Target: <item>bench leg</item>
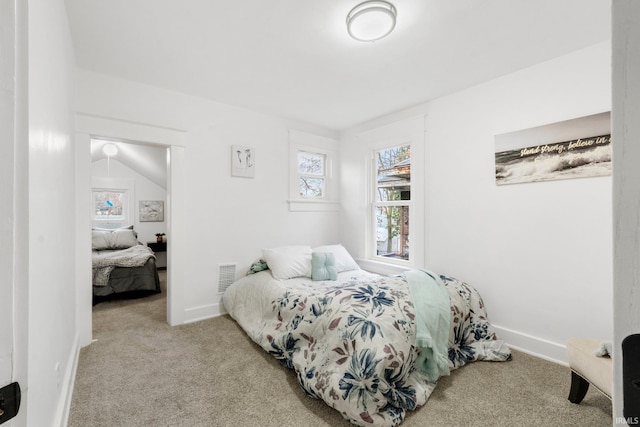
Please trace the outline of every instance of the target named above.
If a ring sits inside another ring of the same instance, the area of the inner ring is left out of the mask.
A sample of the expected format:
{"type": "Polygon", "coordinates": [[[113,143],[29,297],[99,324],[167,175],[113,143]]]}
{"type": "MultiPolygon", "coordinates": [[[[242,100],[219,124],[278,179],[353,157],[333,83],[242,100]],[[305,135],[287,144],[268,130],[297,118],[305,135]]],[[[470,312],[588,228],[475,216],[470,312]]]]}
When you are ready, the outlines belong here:
{"type": "Polygon", "coordinates": [[[571,371],[571,384],[570,393],[568,399],[572,403],[578,404],[582,401],[586,394],[588,390],[589,386],[589,382],[573,371],[571,371]]]}

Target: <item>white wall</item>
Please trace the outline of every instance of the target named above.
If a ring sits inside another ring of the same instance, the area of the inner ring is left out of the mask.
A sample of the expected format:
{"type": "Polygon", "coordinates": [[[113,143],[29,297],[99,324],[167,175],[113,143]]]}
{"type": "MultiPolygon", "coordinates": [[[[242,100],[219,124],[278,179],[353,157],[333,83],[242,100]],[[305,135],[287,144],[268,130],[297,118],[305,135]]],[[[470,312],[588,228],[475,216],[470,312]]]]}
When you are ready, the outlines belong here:
{"type": "Polygon", "coordinates": [[[565,360],[564,343],[570,336],[612,337],[612,302],[611,177],[604,177],[496,187],[494,175],[494,135],[611,110],[610,45],[604,43],[503,77],[345,132],[342,173],[348,180],[342,189],[345,210],[342,232],[349,236],[351,249],[361,252],[363,230],[358,221],[365,213],[361,195],[363,150],[357,147],[357,134],[384,123],[417,114],[425,114],[426,186],[425,190],[426,252],[423,267],[467,281],[479,289],[488,307],[490,319],[508,343],[552,359],[565,360]]]}
{"type": "MultiPolygon", "coordinates": [[[[92,163],[92,176],[106,178],[109,171],[109,177],[116,179],[124,179],[134,181],[134,197],[131,202],[133,203],[132,217],[127,225],[134,225],[134,228],[138,234],[138,240],[143,243],[156,241],[155,233],[167,233],[167,223],[165,215],[165,221],[159,222],[140,222],[138,213],[140,200],[159,200],[164,201],[166,207],[166,190],[139,173],[123,164],[117,160],[111,158],[109,166],[107,168],[107,160],[103,159],[92,163]]],[[[165,149],[158,148],[160,151],[165,149]]],[[[169,235],[164,237],[168,239],[169,235]]]]}
{"type": "Polygon", "coordinates": [[[295,129],[330,137],[336,136],[325,129],[264,115],[186,95],[84,71],[78,71],[77,109],[79,113],[160,128],[186,131],[184,150],[184,194],[180,196],[187,214],[184,232],[188,247],[175,254],[186,264],[185,272],[180,282],[170,284],[184,305],[184,322],[220,313],[220,296],[217,292],[217,267],[219,263],[238,262],[238,274],[244,274],[252,262],[261,255],[261,248],[292,244],[308,244],[313,245],[336,242],[338,238],[338,212],[290,212],[288,208],[289,172],[288,164],[289,148],[288,130],[295,129]],[[231,146],[235,144],[255,147],[256,172],[254,179],[231,177],[231,146]]]}
{"type": "Polygon", "coordinates": [[[78,346],[75,319],[76,290],[75,253],[75,153],[72,122],[75,62],[63,0],[34,0],[28,4],[29,71],[29,236],[22,236],[29,242],[29,321],[28,358],[29,368],[28,391],[29,396],[27,423],[32,426],[61,425],[65,416],[78,346]]]}

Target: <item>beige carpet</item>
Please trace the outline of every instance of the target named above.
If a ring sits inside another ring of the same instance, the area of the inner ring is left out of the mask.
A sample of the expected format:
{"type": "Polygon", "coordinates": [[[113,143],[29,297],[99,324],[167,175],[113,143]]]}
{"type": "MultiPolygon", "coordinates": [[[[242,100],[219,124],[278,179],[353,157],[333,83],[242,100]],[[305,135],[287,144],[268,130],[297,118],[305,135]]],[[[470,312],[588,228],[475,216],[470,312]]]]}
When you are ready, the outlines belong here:
{"type": "MultiPolygon", "coordinates": [[[[338,413],[319,401],[306,396],[297,383],[294,373],[286,369],[252,342],[229,316],[225,316],[172,328],[166,322],[166,302],[164,293],[143,299],[100,303],[93,308],[94,337],[97,341],[81,351],[69,421],[70,427],[110,426],[248,426],[349,426],[338,413]]],[[[606,426],[612,425],[610,400],[592,388],[579,406],[567,401],[571,374],[567,368],[515,351],[513,361],[502,363],[477,362],[464,367],[443,378],[425,406],[417,411],[410,412],[402,426],[606,426]]]]}

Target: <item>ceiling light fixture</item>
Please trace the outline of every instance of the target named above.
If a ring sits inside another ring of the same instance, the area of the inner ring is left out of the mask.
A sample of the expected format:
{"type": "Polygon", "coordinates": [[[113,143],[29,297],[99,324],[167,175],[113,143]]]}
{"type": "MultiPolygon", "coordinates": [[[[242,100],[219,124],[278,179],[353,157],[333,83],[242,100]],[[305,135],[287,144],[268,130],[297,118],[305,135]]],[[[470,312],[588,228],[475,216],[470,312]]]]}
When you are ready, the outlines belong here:
{"type": "Polygon", "coordinates": [[[112,143],[108,143],[103,145],[102,149],[105,155],[109,156],[108,157],[116,155],[118,152],[118,147],[112,143]]]}
{"type": "Polygon", "coordinates": [[[346,22],[349,35],[353,38],[359,41],[376,41],[388,35],[395,28],[397,12],[395,7],[390,3],[386,1],[380,1],[370,0],[359,4],[352,9],[347,16],[346,22]]]}

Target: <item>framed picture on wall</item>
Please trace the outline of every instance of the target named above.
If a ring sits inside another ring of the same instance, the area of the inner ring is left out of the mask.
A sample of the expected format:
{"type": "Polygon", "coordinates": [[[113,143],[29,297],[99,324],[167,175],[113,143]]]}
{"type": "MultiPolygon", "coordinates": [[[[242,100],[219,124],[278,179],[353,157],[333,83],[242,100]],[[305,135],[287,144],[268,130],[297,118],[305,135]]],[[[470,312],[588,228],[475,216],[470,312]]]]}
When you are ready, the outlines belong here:
{"type": "Polygon", "coordinates": [[[164,222],[164,201],[154,200],[139,200],[139,222],[164,222]]]}
{"type": "Polygon", "coordinates": [[[253,178],[255,173],[255,151],[253,147],[242,146],[238,145],[233,145],[231,148],[231,175],[237,177],[242,177],[253,178]]]}
{"type": "Polygon", "coordinates": [[[612,165],[610,111],[592,115],[495,136],[495,176],[497,185],[548,181],[566,179],[605,176],[611,175],[612,165]]]}

